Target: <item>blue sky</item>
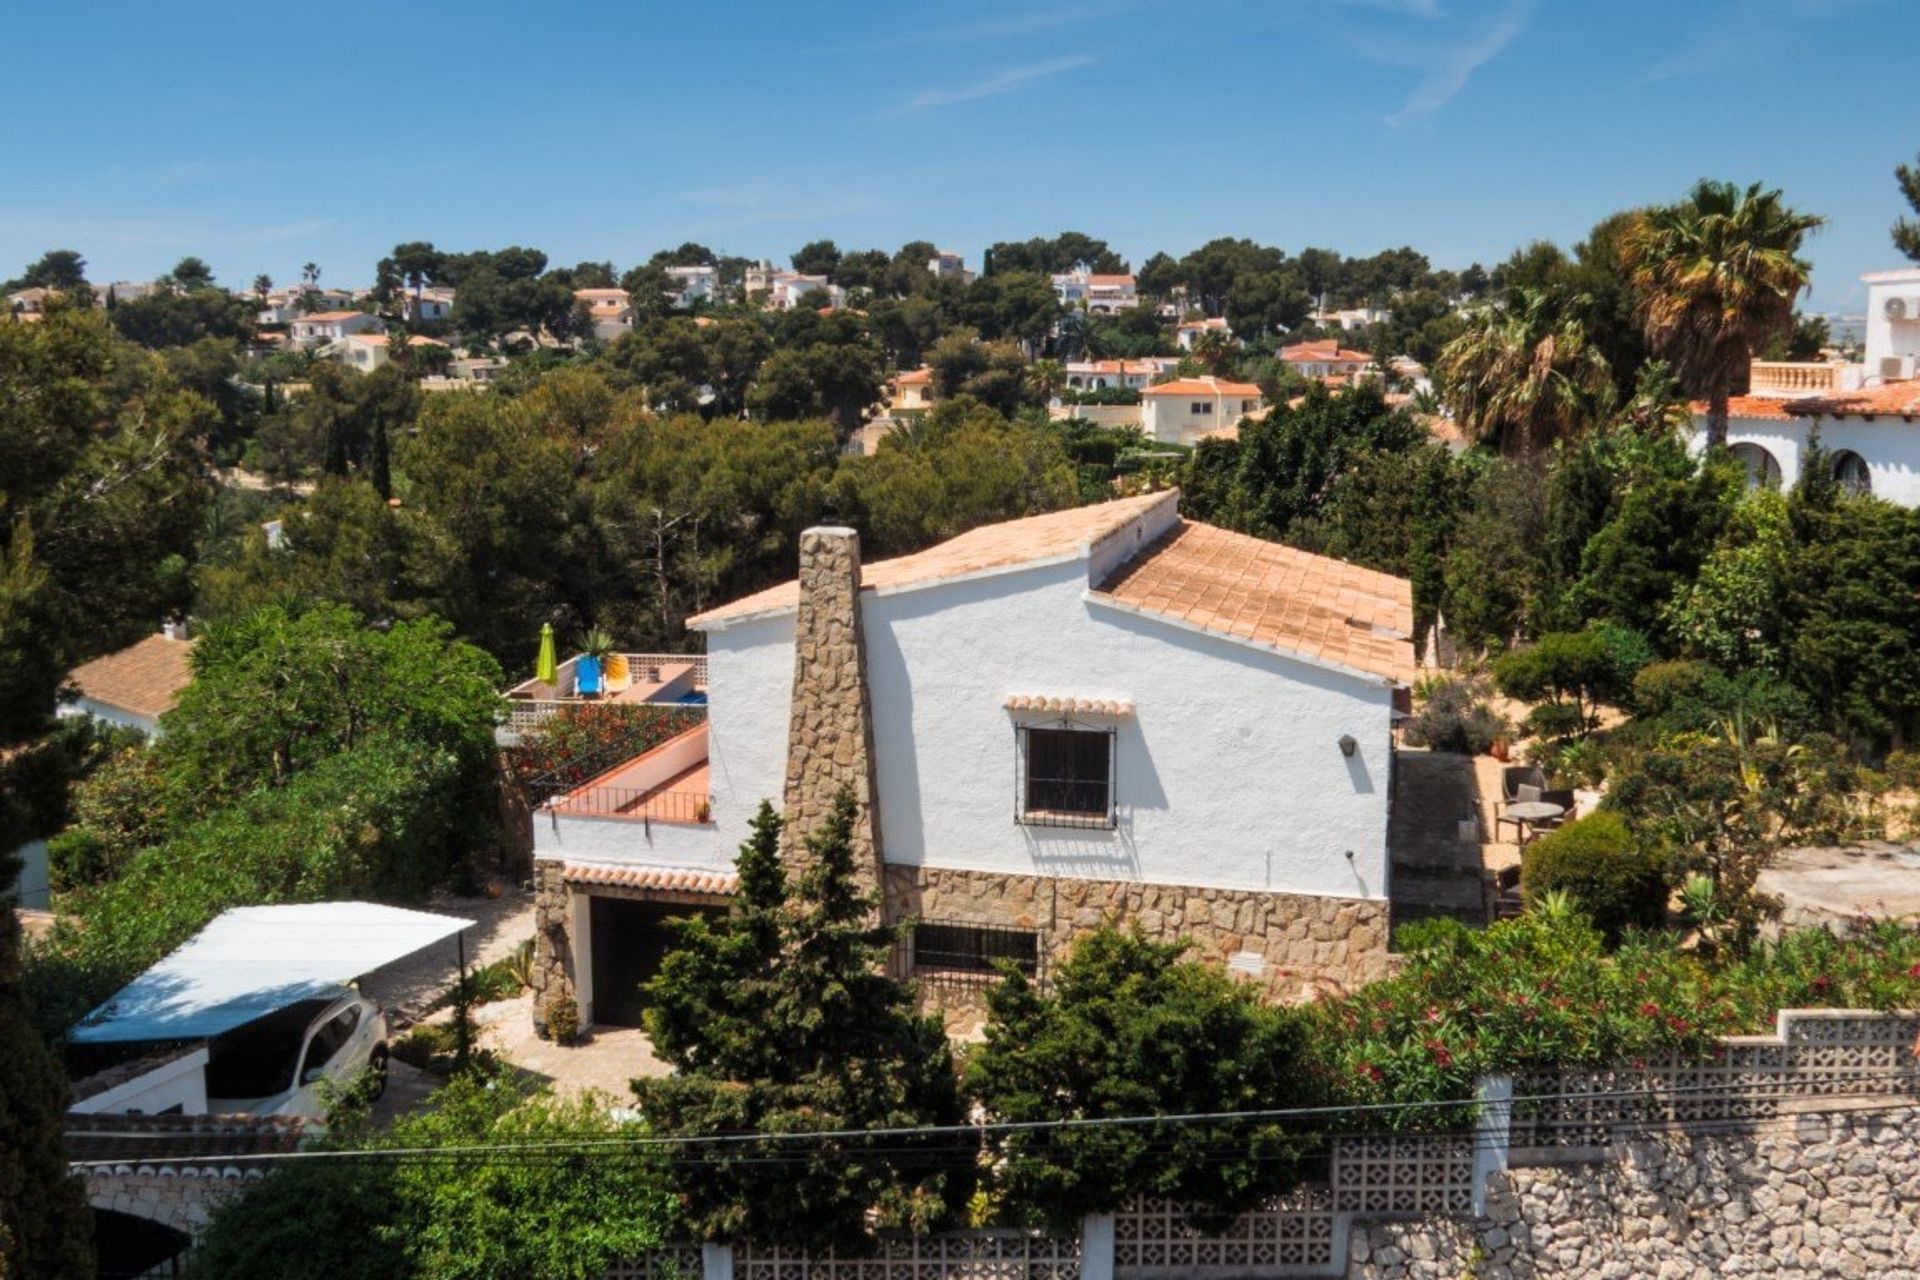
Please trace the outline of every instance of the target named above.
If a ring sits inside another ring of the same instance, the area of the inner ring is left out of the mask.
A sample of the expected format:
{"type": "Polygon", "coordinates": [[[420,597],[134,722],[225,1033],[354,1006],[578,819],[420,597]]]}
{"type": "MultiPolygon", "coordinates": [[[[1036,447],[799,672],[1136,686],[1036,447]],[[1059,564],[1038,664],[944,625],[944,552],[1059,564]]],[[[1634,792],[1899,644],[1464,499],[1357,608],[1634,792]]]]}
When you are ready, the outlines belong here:
{"type": "Polygon", "coordinates": [[[9,12],[8,123],[0,132],[0,274],[55,246],[82,250],[97,280],[152,277],[187,252],[209,259],[224,282],[291,281],[310,258],[328,283],[367,283],[374,260],[397,241],[420,238],[450,249],[533,244],[558,261],[611,259],[622,268],[683,239],[776,259],[816,236],[859,248],[927,238],[976,258],[986,243],[1073,228],[1104,237],[1137,263],[1156,248],[1180,253],[1218,234],[1359,253],[1410,243],[1444,267],[1495,261],[1529,238],[1571,241],[1613,209],[1676,196],[1701,175],[1770,182],[1831,223],[1812,243],[1814,310],[1858,308],[1860,271],[1899,265],[1886,229],[1901,208],[1890,169],[1920,149],[1920,115],[1907,107],[1920,13],[1916,0],[1050,0],[937,4],[744,0],[714,3],[206,4],[21,4],[9,12]]]}

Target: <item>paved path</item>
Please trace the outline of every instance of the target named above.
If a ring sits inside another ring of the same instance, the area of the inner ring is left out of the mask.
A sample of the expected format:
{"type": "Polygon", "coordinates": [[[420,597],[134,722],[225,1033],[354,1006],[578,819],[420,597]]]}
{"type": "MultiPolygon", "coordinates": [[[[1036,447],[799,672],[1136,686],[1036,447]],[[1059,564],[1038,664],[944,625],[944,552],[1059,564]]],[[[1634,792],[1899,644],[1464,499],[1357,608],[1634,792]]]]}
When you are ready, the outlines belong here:
{"type": "MultiPolygon", "coordinates": [[[[362,992],[382,1005],[396,1024],[416,1022],[429,1005],[454,986],[458,971],[458,947],[455,939],[449,939],[366,975],[360,983],[362,992]]],[[[533,935],[533,909],[531,893],[512,887],[497,897],[457,897],[439,894],[428,901],[422,909],[476,921],[476,926],[465,933],[466,958],[470,969],[504,957],[533,935]]]]}
{"type": "Polygon", "coordinates": [[[1460,822],[1479,811],[1473,762],[1465,757],[1402,747],[1396,761],[1395,792],[1388,839],[1391,862],[1390,897],[1392,924],[1441,915],[1452,916],[1474,926],[1486,923],[1486,911],[1482,851],[1479,841],[1462,839],[1460,822]]]}

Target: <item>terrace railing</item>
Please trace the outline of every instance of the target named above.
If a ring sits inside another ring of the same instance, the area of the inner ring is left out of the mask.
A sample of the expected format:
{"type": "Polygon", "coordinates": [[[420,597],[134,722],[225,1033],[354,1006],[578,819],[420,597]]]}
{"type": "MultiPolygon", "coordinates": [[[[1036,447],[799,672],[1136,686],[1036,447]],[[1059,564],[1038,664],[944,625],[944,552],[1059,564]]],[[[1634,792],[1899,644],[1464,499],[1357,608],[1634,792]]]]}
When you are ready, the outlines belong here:
{"type": "Polygon", "coordinates": [[[676,789],[663,787],[645,788],[610,786],[591,786],[570,792],[553,806],[559,815],[621,818],[640,821],[701,825],[711,822],[712,796],[707,791],[676,789]]]}
{"type": "MultiPolygon", "coordinates": [[[[564,709],[605,700],[600,698],[586,698],[576,693],[575,675],[578,657],[560,662],[553,685],[546,685],[536,680],[524,681],[508,690],[506,696],[509,701],[507,727],[518,734],[530,731],[564,709]]],[[[704,654],[629,653],[624,655],[636,682],[642,682],[651,670],[671,664],[690,664],[693,668],[692,686],[695,690],[704,691],[708,686],[708,658],[704,654]]]]}

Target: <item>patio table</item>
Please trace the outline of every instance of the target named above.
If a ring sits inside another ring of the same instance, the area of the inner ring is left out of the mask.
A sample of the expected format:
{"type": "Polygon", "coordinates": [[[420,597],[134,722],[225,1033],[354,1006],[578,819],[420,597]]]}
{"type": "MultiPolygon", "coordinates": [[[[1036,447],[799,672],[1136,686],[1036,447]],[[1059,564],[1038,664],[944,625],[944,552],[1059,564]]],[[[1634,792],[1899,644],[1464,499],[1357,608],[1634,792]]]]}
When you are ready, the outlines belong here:
{"type": "Polygon", "coordinates": [[[1526,831],[1564,816],[1566,807],[1557,803],[1542,801],[1521,801],[1505,806],[1503,817],[1517,822],[1523,826],[1522,845],[1528,842],[1526,831]]]}

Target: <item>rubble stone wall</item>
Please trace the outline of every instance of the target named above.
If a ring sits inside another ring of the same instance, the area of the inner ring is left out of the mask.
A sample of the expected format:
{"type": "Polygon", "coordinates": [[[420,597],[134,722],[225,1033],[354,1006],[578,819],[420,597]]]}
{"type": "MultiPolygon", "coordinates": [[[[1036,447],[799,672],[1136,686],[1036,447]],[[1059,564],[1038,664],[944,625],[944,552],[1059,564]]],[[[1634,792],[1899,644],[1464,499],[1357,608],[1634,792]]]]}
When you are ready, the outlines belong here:
{"type": "Polygon", "coordinates": [[[1347,1274],[1352,1280],[1508,1280],[1515,1277],[1686,1278],[1765,1276],[1782,1279],[1920,1277],[1920,1107],[1868,1104],[1850,1114],[1841,1098],[1743,1130],[1650,1134],[1618,1143],[1603,1153],[1571,1151],[1494,1176],[1483,1219],[1361,1224],[1352,1227],[1347,1274]]]}

